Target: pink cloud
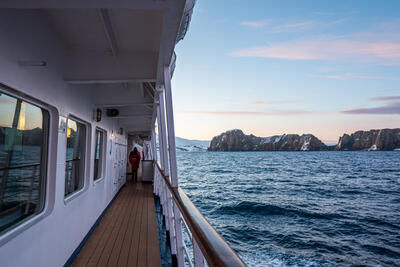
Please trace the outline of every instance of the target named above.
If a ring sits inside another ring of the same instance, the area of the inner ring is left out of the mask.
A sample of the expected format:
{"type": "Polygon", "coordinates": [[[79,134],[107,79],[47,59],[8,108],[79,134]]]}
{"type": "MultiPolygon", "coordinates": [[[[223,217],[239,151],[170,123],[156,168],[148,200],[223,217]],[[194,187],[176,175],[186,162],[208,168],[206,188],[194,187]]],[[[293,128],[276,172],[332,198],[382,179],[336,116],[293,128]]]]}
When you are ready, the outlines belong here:
{"type": "Polygon", "coordinates": [[[400,103],[389,103],[379,107],[367,108],[358,108],[341,111],[341,113],[348,114],[358,114],[362,115],[364,114],[383,115],[387,115],[400,114],[400,103]]]}
{"type": "Polygon", "coordinates": [[[256,101],[248,103],[248,104],[252,105],[263,106],[269,105],[273,105],[288,104],[295,103],[295,101],[294,101],[288,100],[290,101],[256,101]]]}
{"type": "Polygon", "coordinates": [[[374,101],[393,101],[400,100],[400,96],[383,96],[381,97],[377,97],[369,98],[369,100],[374,101]]]}
{"type": "Polygon", "coordinates": [[[183,113],[194,114],[215,115],[228,115],[241,116],[239,115],[248,116],[275,116],[284,115],[282,116],[289,115],[299,115],[312,113],[310,111],[302,110],[276,110],[274,111],[183,111],[183,113]]]}
{"type": "Polygon", "coordinates": [[[287,104],[296,103],[296,101],[290,100],[286,100],[282,101],[261,101],[243,102],[227,102],[224,104],[235,105],[244,105],[261,106],[274,105],[278,105],[287,104]]]}
{"type": "Polygon", "coordinates": [[[272,33],[291,32],[305,30],[310,29],[316,27],[321,27],[333,25],[343,23],[348,19],[339,19],[332,21],[313,21],[315,20],[301,21],[284,22],[274,19],[267,19],[269,20],[249,21],[245,21],[241,22],[241,25],[257,29],[264,29],[268,32],[272,33]]]}
{"type": "Polygon", "coordinates": [[[230,56],[239,57],[248,57],[271,58],[275,58],[293,60],[335,60],[359,62],[370,62],[387,65],[400,65],[400,41],[366,41],[344,40],[328,38],[323,39],[305,40],[274,44],[271,45],[245,49],[233,52],[230,56]]]}

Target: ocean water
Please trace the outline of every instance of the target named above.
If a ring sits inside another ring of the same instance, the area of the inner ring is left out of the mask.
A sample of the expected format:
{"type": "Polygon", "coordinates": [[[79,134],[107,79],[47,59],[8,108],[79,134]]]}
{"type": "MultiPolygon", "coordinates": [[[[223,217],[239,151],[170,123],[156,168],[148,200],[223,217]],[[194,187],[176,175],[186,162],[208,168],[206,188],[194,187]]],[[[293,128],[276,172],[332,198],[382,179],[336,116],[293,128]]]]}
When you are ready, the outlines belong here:
{"type": "Polygon", "coordinates": [[[179,182],[194,203],[217,230],[249,266],[400,266],[400,151],[376,151],[342,152],[328,151],[326,152],[178,152],[178,160],[179,182]]]}

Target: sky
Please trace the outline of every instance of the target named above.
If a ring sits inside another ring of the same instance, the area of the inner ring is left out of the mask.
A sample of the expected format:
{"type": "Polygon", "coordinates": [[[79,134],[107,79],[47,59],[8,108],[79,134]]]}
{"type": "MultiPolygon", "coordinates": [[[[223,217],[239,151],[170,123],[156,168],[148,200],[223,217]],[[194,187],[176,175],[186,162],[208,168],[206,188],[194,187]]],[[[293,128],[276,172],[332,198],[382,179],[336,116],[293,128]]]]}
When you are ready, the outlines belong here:
{"type": "Polygon", "coordinates": [[[172,81],[176,135],[188,139],[210,140],[214,136],[231,129],[242,129],[245,133],[263,137],[275,135],[311,133],[326,142],[337,142],[340,135],[360,130],[400,127],[400,0],[372,1],[313,1],[197,0],[190,26],[185,38],[176,46],[177,64],[172,81]]]}

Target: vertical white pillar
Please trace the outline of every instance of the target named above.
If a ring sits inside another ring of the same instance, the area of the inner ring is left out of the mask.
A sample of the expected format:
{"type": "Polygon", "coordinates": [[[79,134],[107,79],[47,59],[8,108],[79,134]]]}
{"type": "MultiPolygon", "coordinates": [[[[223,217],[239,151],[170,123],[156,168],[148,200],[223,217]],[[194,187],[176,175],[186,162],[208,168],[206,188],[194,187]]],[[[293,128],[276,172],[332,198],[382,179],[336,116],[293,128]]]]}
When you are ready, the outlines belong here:
{"type": "MultiPolygon", "coordinates": [[[[171,181],[172,187],[176,188],[178,187],[176,153],[175,138],[173,111],[172,101],[171,82],[170,68],[165,66],[164,71],[165,95],[167,120],[169,152],[170,171],[171,181]]],[[[182,233],[182,227],[180,219],[181,215],[178,207],[174,201],[173,203],[174,221],[175,227],[177,255],[178,267],[184,266],[184,253],[182,233]]],[[[160,102],[161,105],[161,99],[160,102]]]]}
{"type": "Polygon", "coordinates": [[[157,113],[158,131],[158,141],[160,148],[160,160],[161,168],[164,172],[164,174],[166,170],[164,169],[169,169],[165,167],[167,159],[165,158],[164,149],[165,147],[164,142],[165,128],[163,128],[163,123],[161,113],[161,109],[160,105],[158,105],[157,109],[157,113]]]}
{"type": "MultiPolygon", "coordinates": [[[[169,145],[168,145],[166,133],[167,133],[166,126],[166,121],[164,99],[164,94],[163,90],[158,90],[160,91],[159,96],[159,110],[158,119],[159,123],[158,128],[159,126],[159,132],[163,134],[161,138],[163,145],[160,149],[160,155],[163,160],[164,164],[163,169],[165,176],[169,176],[168,154],[168,149],[169,145]]],[[[166,219],[169,230],[170,236],[171,253],[177,255],[176,244],[176,230],[174,226],[174,223],[172,211],[172,200],[169,193],[167,187],[164,188],[165,194],[165,200],[166,204],[163,208],[166,212],[166,219]]],[[[161,89],[163,88],[158,88],[161,89]]]]}
{"type": "Polygon", "coordinates": [[[161,137],[162,145],[163,143],[162,150],[160,146],[160,156],[162,153],[163,162],[164,160],[163,165],[162,167],[165,175],[169,177],[169,173],[168,152],[168,146],[167,137],[166,120],[164,102],[164,94],[162,91],[159,95],[159,112],[158,116],[159,120],[159,125],[158,125],[161,137]],[[161,132],[160,130],[161,127],[161,132]]]}
{"type": "Polygon", "coordinates": [[[165,67],[164,70],[165,94],[166,110],[167,120],[168,134],[169,154],[171,181],[172,187],[178,187],[177,171],[176,154],[175,135],[172,100],[171,82],[170,69],[169,67],[165,67]]]}
{"type": "MultiPolygon", "coordinates": [[[[156,196],[157,194],[157,176],[156,178],[157,170],[157,166],[154,164],[157,164],[157,157],[156,142],[155,138],[156,138],[155,130],[155,126],[153,125],[151,133],[151,149],[152,159],[154,163],[153,166],[153,192],[156,196]]],[[[157,110],[156,111],[157,113],[157,110]]]]}
{"type": "Polygon", "coordinates": [[[156,139],[155,128],[154,126],[152,130],[151,143],[152,154],[152,158],[156,163],[157,161],[157,154],[156,139]]]}
{"type": "MultiPolygon", "coordinates": [[[[157,115],[158,127],[159,140],[160,158],[161,168],[164,172],[165,173],[168,168],[169,167],[165,165],[168,164],[168,163],[164,153],[162,152],[166,149],[165,140],[164,142],[165,131],[164,122],[161,115],[160,105],[158,105],[157,115]]],[[[166,228],[169,232],[170,229],[169,224],[168,212],[167,214],[168,209],[164,198],[164,193],[166,189],[162,185],[160,199],[163,206],[163,213],[166,218],[165,219],[166,224],[166,228]]],[[[163,181],[161,184],[164,185],[163,181]]]]}

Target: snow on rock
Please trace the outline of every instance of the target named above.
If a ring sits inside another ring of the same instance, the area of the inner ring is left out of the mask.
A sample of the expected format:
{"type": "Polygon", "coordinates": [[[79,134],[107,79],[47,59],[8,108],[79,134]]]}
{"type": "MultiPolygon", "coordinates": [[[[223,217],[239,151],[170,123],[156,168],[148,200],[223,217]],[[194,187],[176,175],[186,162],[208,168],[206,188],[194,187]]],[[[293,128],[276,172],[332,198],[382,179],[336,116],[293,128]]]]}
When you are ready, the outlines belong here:
{"type": "Polygon", "coordinates": [[[377,129],[366,131],[357,131],[351,134],[352,135],[345,134],[340,138],[335,150],[392,150],[400,146],[400,128],[395,129],[377,129]]]}
{"type": "Polygon", "coordinates": [[[300,136],[296,134],[286,134],[267,137],[257,137],[253,135],[246,135],[240,130],[231,130],[214,137],[211,142],[209,150],[212,151],[287,151],[322,150],[326,150],[329,148],[317,138],[310,134],[305,134],[300,136]]]}
{"type": "Polygon", "coordinates": [[[310,140],[308,140],[304,142],[300,150],[303,151],[308,151],[309,149],[310,144],[310,140]]]}

